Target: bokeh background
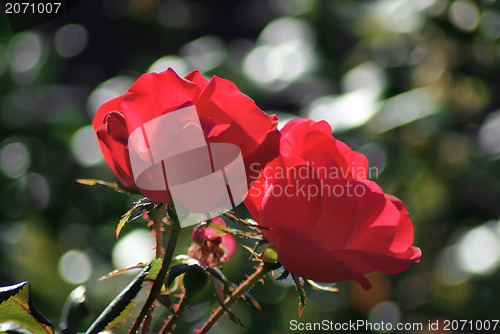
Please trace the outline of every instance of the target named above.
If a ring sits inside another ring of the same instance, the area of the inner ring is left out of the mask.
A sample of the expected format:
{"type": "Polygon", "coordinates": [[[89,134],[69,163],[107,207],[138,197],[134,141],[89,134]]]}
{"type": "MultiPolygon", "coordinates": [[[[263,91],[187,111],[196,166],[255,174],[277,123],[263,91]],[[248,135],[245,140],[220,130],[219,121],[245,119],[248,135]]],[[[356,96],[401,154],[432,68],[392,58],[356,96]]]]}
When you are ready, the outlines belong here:
{"type": "MultiPolygon", "coordinates": [[[[399,275],[372,274],[373,290],[366,292],[353,282],[338,284],[339,293],[318,292],[307,288],[307,305],[300,321],[331,320],[338,323],[353,320],[422,323],[439,319],[499,320],[500,280],[500,94],[500,5],[494,0],[380,0],[376,1],[288,0],[199,1],[181,0],[82,1],[64,16],[28,30],[13,33],[4,14],[0,12],[0,286],[29,280],[36,305],[56,324],[67,294],[81,283],[87,287],[87,303],[91,313],[82,324],[82,330],[133,277],[127,275],[96,281],[108,271],[150,259],[153,243],[145,222],[139,219],[128,224],[117,241],[114,233],[119,218],[138,197],[130,197],[105,189],[96,189],[77,184],[75,178],[115,179],[103,161],[90,124],[99,105],[125,91],[141,73],[174,68],[181,76],[196,68],[207,76],[216,75],[232,80],[266,112],[277,114],[282,123],[296,116],[327,120],[333,126],[335,136],[366,155],[379,174],[371,176],[388,192],[402,198],[406,202],[415,227],[415,244],[423,250],[422,261],[399,275]]],[[[233,309],[247,326],[241,329],[224,317],[212,331],[216,333],[289,333],[289,321],[298,319],[298,294],[290,283],[267,279],[252,290],[263,308],[257,312],[249,302],[239,302],[233,309]]],[[[179,324],[179,333],[199,328],[217,302],[208,288],[179,324]]],[[[236,283],[252,270],[248,252],[240,247],[234,259],[224,265],[224,273],[236,283]]],[[[188,248],[191,229],[186,230],[176,252],[181,255],[188,248]]]]}

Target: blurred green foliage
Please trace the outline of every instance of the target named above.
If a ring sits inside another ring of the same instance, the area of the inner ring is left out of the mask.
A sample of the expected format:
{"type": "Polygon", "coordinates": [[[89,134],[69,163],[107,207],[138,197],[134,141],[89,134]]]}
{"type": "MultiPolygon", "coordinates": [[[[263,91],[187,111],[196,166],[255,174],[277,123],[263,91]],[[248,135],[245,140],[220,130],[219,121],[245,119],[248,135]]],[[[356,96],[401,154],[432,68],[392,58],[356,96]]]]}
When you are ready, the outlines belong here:
{"type": "MultiPolygon", "coordinates": [[[[12,33],[4,13],[0,16],[0,286],[28,280],[38,307],[56,324],[67,294],[82,282],[87,288],[88,303],[94,318],[133,276],[96,280],[118,265],[112,250],[127,233],[138,230],[144,245],[148,246],[145,222],[140,219],[126,225],[118,242],[114,231],[120,218],[139,197],[130,197],[105,189],[96,189],[77,184],[76,178],[93,178],[111,181],[115,178],[101,159],[90,124],[98,105],[124,92],[141,73],[166,69],[169,65],[182,75],[198,67],[206,76],[217,75],[233,81],[267,113],[277,113],[282,121],[295,117],[310,117],[331,122],[335,136],[367,155],[376,172],[371,176],[387,191],[405,200],[415,227],[415,244],[423,249],[422,261],[396,276],[372,275],[373,289],[364,293],[356,283],[338,283],[339,293],[326,293],[307,289],[308,299],[301,321],[331,320],[337,322],[360,319],[425,323],[437,319],[498,319],[500,247],[500,110],[499,80],[500,68],[500,6],[493,0],[379,0],[375,1],[291,0],[198,1],[184,0],[107,0],[100,2],[82,1],[66,15],[27,31],[12,33]]],[[[298,319],[298,294],[289,282],[277,282],[269,278],[252,290],[263,309],[257,312],[250,303],[240,302],[232,309],[248,327],[237,328],[225,316],[212,331],[216,333],[236,332],[288,333],[290,320],[298,319]]],[[[180,332],[199,327],[217,304],[211,290],[205,289],[179,324],[180,332]]],[[[234,258],[223,267],[227,277],[238,283],[252,270],[248,252],[240,247],[234,258]]],[[[181,255],[188,248],[191,229],[186,230],[176,252],[181,255]]],[[[141,245],[125,244],[121,247],[139,254],[141,245]]]]}

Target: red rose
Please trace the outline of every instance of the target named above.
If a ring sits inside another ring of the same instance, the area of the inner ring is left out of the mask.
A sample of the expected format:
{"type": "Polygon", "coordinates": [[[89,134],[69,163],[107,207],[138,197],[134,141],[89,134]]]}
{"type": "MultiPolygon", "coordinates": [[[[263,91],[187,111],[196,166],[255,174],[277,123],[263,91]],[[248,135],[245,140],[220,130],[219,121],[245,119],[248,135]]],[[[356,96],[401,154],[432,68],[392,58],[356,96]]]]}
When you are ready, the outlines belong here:
{"type": "MultiPolygon", "coordinates": [[[[138,186],[132,170],[129,146],[129,139],[134,130],[143,128],[150,121],[188,106],[195,106],[197,114],[206,143],[227,143],[236,145],[241,151],[248,181],[254,179],[261,168],[278,155],[279,135],[277,128],[277,118],[273,115],[269,116],[259,109],[251,99],[239,91],[232,82],[214,76],[209,82],[198,71],[194,71],[183,78],[178,76],[171,68],[161,73],[147,73],[141,76],[126,93],[102,105],[96,113],[93,123],[105,161],[125,187],[139,189],[144,195],[157,202],[171,203],[172,199],[167,185],[161,190],[144,189],[138,186]]],[[[168,135],[167,130],[157,127],[153,134],[156,140],[168,135]]]]}
{"type": "Polygon", "coordinates": [[[317,122],[305,119],[298,119],[287,123],[281,132],[280,155],[267,165],[249,191],[245,204],[256,221],[261,225],[270,228],[263,231],[266,238],[276,246],[280,263],[290,272],[305,278],[321,282],[336,282],[355,279],[367,290],[372,286],[363,275],[378,271],[395,274],[407,269],[410,264],[419,260],[421,249],[411,246],[414,237],[412,224],[405,206],[399,199],[385,194],[375,183],[367,179],[368,162],[365,156],[352,150],[344,143],[332,137],[332,128],[325,122],[317,122]]]}

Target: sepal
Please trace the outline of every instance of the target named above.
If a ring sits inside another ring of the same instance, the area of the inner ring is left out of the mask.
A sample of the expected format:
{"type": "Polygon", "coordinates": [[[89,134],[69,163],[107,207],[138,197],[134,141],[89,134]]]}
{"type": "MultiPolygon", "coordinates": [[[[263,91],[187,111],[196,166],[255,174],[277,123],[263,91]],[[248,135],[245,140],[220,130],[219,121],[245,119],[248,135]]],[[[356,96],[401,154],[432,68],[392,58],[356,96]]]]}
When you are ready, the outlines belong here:
{"type": "Polygon", "coordinates": [[[52,324],[50,322],[36,307],[31,297],[31,287],[29,283],[25,281],[10,286],[0,287],[0,323],[14,323],[31,332],[36,333],[46,333],[50,334],[54,333],[52,324]]]}

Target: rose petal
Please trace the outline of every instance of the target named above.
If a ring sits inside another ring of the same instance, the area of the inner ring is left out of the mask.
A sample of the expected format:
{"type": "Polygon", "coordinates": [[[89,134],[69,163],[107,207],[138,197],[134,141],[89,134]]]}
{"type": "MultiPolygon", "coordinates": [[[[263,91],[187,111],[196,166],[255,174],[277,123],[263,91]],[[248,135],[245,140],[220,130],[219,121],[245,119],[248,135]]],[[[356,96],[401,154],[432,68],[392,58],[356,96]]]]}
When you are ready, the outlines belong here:
{"type": "Polygon", "coordinates": [[[386,255],[362,250],[348,249],[339,250],[334,252],[330,252],[334,257],[346,263],[349,263],[349,266],[358,272],[365,274],[376,271],[380,271],[389,274],[396,274],[405,270],[421,256],[421,252],[419,248],[415,247],[410,247],[406,252],[399,254],[386,255]]]}
{"type": "Polygon", "coordinates": [[[277,124],[277,119],[275,115],[269,115],[272,120],[272,130],[268,132],[266,136],[259,147],[244,159],[248,166],[247,171],[247,177],[249,181],[249,186],[251,185],[253,180],[257,178],[261,170],[265,168],[266,164],[271,161],[279,155],[280,132],[276,130],[277,124]]]}
{"type": "Polygon", "coordinates": [[[214,119],[218,124],[225,123],[232,123],[231,129],[222,133],[217,139],[217,142],[231,142],[237,145],[241,148],[244,158],[255,151],[264,140],[270,131],[274,131],[274,120],[267,115],[255,105],[254,101],[239,91],[235,84],[227,80],[214,76],[195,102],[200,116],[214,119]]]}
{"type": "Polygon", "coordinates": [[[106,132],[116,141],[124,145],[128,145],[128,137],[129,135],[125,119],[122,113],[118,111],[112,111],[107,114],[105,121],[106,128],[106,132]]]}
{"type": "Polygon", "coordinates": [[[192,71],[184,77],[186,79],[196,84],[200,89],[201,92],[208,84],[209,82],[198,70],[194,70],[192,71]]]}
{"type": "Polygon", "coordinates": [[[414,236],[414,230],[413,225],[410,219],[408,211],[406,207],[402,201],[395,197],[391,195],[386,194],[385,197],[393,203],[398,210],[400,214],[400,220],[397,231],[395,234],[389,249],[394,252],[402,252],[406,250],[413,242],[414,236]]]}
{"type": "Polygon", "coordinates": [[[280,227],[271,231],[277,248],[280,262],[288,271],[304,278],[320,282],[339,282],[353,279],[359,282],[364,289],[369,289],[371,285],[368,280],[363,275],[341,261],[333,257],[322,249],[317,244],[293,229],[288,227],[280,227]]]}
{"type": "Polygon", "coordinates": [[[281,131],[283,138],[281,143],[283,146],[283,151],[292,151],[301,156],[311,151],[322,151],[328,153],[342,170],[348,179],[363,179],[367,177],[368,167],[368,162],[366,158],[363,154],[353,151],[351,148],[341,141],[335,139],[332,135],[332,129],[328,123],[324,121],[316,122],[309,119],[294,119],[286,124],[281,131]]]}
{"type": "Polygon", "coordinates": [[[186,102],[193,101],[200,91],[197,85],[190,81],[178,76],[171,68],[158,74],[153,72],[141,75],[128,91],[124,94],[120,109],[126,120],[130,134],[138,127],[160,116],[177,109],[186,102]]]}
{"type": "MultiPolygon", "coordinates": [[[[106,162],[123,185],[127,187],[135,187],[135,183],[130,171],[131,171],[127,144],[126,146],[121,139],[117,141],[108,133],[110,127],[104,122],[108,120],[108,115],[111,114],[120,108],[122,97],[118,97],[104,104],[99,108],[93,121],[93,125],[98,138],[98,142],[106,162]]],[[[111,132],[121,133],[123,130],[114,129],[111,125],[111,132]]],[[[115,126],[121,122],[116,122],[115,126]]]]}
{"type": "MultiPolygon", "coordinates": [[[[227,261],[233,256],[236,251],[237,245],[234,237],[231,234],[227,233],[219,236],[222,240],[219,245],[224,251],[224,255],[222,259],[223,261],[227,261]]],[[[205,234],[208,239],[212,239],[216,235],[220,232],[210,228],[211,224],[226,226],[226,225],[223,219],[219,217],[212,217],[209,227],[205,229],[205,234]]]]}
{"type": "Polygon", "coordinates": [[[288,156],[281,156],[278,160],[282,163],[276,166],[274,178],[268,177],[270,183],[262,202],[262,211],[260,214],[260,222],[263,226],[272,227],[283,225],[294,228],[303,233],[312,230],[315,226],[321,213],[322,197],[317,195],[312,197],[308,189],[313,188],[319,188],[320,185],[318,177],[312,177],[308,178],[300,177],[307,174],[314,175],[314,171],[313,167],[308,165],[301,159],[295,156],[292,155],[288,156]],[[286,178],[287,173],[292,178],[286,178]],[[273,208],[268,210],[267,207],[273,208]]]}

